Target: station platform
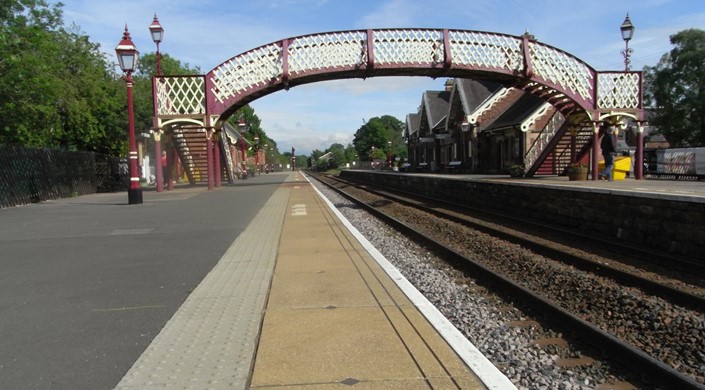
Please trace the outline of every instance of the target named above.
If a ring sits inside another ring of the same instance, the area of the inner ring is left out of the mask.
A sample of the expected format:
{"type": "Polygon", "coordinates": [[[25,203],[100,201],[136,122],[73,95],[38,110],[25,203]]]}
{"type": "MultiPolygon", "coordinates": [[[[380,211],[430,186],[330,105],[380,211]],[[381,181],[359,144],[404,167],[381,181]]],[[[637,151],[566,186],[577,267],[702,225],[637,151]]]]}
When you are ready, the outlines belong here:
{"type": "Polygon", "coordinates": [[[705,203],[705,181],[691,180],[682,180],[650,178],[638,180],[628,177],[622,180],[607,181],[603,180],[571,181],[566,176],[552,176],[532,178],[510,178],[505,177],[488,177],[484,180],[510,183],[520,185],[559,189],[571,189],[599,193],[616,194],[637,197],[661,199],[701,203],[705,203]]]}
{"type": "Polygon", "coordinates": [[[299,172],[292,172],[203,280],[195,289],[118,384],[116,389],[156,389],[169,388],[218,389],[331,388],[352,386],[365,389],[422,389],[426,388],[459,389],[511,389],[515,387],[390,264],[345,219],[299,172]]]}
{"type": "Polygon", "coordinates": [[[442,178],[448,180],[456,180],[505,183],[520,186],[537,187],[561,190],[568,189],[596,193],[625,195],[629,196],[705,203],[705,181],[691,180],[681,180],[650,178],[637,180],[632,177],[628,177],[622,180],[607,181],[603,180],[570,181],[567,176],[549,176],[525,178],[513,178],[506,175],[450,174],[405,173],[402,175],[413,176],[442,178]]]}

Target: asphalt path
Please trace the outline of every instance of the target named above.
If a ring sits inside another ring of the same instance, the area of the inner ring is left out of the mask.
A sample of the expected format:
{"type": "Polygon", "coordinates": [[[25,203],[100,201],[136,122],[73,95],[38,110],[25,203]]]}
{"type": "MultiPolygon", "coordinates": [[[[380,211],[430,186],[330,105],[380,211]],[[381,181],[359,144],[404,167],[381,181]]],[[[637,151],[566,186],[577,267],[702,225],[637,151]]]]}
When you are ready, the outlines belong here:
{"type": "Polygon", "coordinates": [[[0,210],[0,389],[111,389],[115,386],[193,290],[217,262],[290,172],[281,172],[253,177],[210,191],[203,187],[181,187],[160,193],[145,189],[143,205],[127,205],[127,193],[96,194],[0,210]]]}

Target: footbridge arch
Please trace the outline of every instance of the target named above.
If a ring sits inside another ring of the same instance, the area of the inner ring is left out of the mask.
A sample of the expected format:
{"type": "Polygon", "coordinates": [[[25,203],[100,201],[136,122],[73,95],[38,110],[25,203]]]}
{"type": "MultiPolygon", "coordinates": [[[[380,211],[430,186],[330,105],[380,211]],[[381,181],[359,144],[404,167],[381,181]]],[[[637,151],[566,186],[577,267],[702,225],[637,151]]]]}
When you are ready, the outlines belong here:
{"type": "Polygon", "coordinates": [[[425,76],[430,77],[489,78],[537,95],[551,104],[573,123],[590,123],[597,131],[598,123],[622,117],[643,121],[642,73],[626,71],[598,71],[572,54],[538,41],[528,34],[520,36],[489,32],[447,29],[369,29],[319,33],[283,39],[239,54],[220,64],[206,74],[197,76],[156,76],[153,81],[155,128],[186,122],[197,122],[206,129],[219,129],[227,118],[247,103],[272,93],[298,85],[328,80],[385,76],[425,76]]]}

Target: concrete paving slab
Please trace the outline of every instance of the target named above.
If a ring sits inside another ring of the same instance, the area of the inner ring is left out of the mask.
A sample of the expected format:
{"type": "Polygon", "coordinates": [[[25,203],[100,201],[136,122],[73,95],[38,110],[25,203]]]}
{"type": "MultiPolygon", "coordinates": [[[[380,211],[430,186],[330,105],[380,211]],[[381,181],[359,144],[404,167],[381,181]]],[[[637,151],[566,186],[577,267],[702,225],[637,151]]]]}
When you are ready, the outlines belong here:
{"type": "Polygon", "coordinates": [[[290,387],[323,388],[353,385],[357,388],[460,388],[481,389],[485,387],[398,287],[385,270],[368,254],[366,249],[310,187],[301,186],[292,190],[281,236],[280,249],[264,321],[251,384],[252,388],[290,387]],[[468,387],[460,387],[461,382],[468,387]]]}
{"type": "Polygon", "coordinates": [[[349,377],[359,381],[422,378],[422,374],[388,322],[384,313],[379,307],[365,307],[351,308],[346,307],[333,309],[290,309],[268,310],[264,321],[262,336],[256,359],[251,387],[319,383],[338,383],[349,377]]]}
{"type": "Polygon", "coordinates": [[[309,253],[284,253],[280,252],[277,259],[277,272],[286,273],[303,272],[301,273],[327,271],[350,270],[354,269],[354,265],[350,262],[336,261],[331,260],[347,256],[347,252],[341,248],[339,251],[330,251],[327,256],[316,256],[312,257],[309,253]]]}
{"type": "Polygon", "coordinates": [[[352,307],[373,306],[377,303],[374,297],[369,291],[364,281],[349,270],[344,271],[319,271],[307,273],[302,272],[286,273],[277,273],[272,281],[278,286],[271,291],[267,310],[286,308],[321,308],[330,306],[339,307],[352,307]]]}

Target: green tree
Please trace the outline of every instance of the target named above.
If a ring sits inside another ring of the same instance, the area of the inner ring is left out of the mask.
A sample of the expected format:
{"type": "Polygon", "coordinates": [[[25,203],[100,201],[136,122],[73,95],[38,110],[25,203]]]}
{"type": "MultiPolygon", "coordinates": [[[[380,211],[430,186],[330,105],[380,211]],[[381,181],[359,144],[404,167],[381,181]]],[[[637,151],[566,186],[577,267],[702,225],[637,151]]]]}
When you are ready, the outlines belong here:
{"type": "MultiPolygon", "coordinates": [[[[259,147],[264,148],[267,144],[267,161],[276,164],[282,163],[285,164],[290,162],[291,153],[286,157],[282,155],[278,149],[277,143],[267,135],[266,131],[261,126],[261,120],[256,114],[254,109],[249,105],[245,105],[239,109],[226,120],[229,124],[239,131],[239,121],[241,116],[247,125],[247,130],[244,135],[251,145],[255,145],[255,137],[259,137],[259,147]]],[[[247,153],[250,156],[254,155],[256,148],[250,148],[247,153]]]]}
{"type": "MultiPolygon", "coordinates": [[[[230,118],[235,120],[234,128],[240,130],[238,125],[240,116],[242,116],[247,124],[247,130],[245,134],[245,137],[251,145],[255,145],[255,137],[259,138],[261,144],[266,143],[266,135],[261,127],[261,120],[255,113],[254,109],[251,106],[247,105],[238,110],[235,115],[230,118]]],[[[254,148],[248,149],[248,155],[250,156],[254,155],[254,148]]]]}
{"type": "Polygon", "coordinates": [[[375,156],[375,158],[384,158],[389,147],[389,143],[391,140],[392,154],[397,156],[406,150],[403,139],[403,123],[393,116],[385,115],[381,117],[374,117],[362,125],[356,132],[353,140],[353,144],[358,155],[362,159],[370,159],[373,146],[375,150],[374,153],[380,154],[381,157],[375,156]]]}
{"type": "Polygon", "coordinates": [[[325,154],[325,152],[317,149],[313,149],[311,153],[311,158],[315,161],[319,160],[321,156],[325,154]]]}
{"type": "Polygon", "coordinates": [[[664,135],[671,145],[678,147],[697,146],[705,146],[705,30],[695,29],[688,29],[671,36],[670,41],[674,48],[662,57],[657,66],[645,68],[646,102],[655,108],[655,116],[650,119],[650,124],[658,128],[658,132],[664,135]]]}
{"type": "Polygon", "coordinates": [[[345,152],[345,148],[342,144],[334,143],[328,148],[326,152],[331,154],[330,162],[329,166],[332,168],[336,168],[341,166],[348,162],[346,156],[345,152]]]}
{"type": "Polygon", "coordinates": [[[277,165],[283,162],[283,158],[280,152],[279,152],[277,143],[272,138],[266,137],[267,142],[265,144],[267,148],[266,159],[267,163],[277,165]]]}
{"type": "Polygon", "coordinates": [[[304,155],[296,155],[295,162],[296,160],[296,168],[299,169],[304,169],[310,167],[308,163],[308,158],[304,155]]]}
{"type": "Polygon", "coordinates": [[[116,75],[112,72],[98,46],[92,43],[74,25],[67,29],[63,25],[60,3],[50,6],[43,0],[2,1],[0,8],[0,104],[0,117],[4,118],[0,129],[0,142],[37,147],[56,147],[111,152],[123,149],[126,143],[123,130],[127,121],[116,114],[121,104],[117,98],[119,85],[116,75]]]}
{"type": "Polygon", "coordinates": [[[371,147],[367,154],[366,153],[367,158],[369,161],[376,160],[386,160],[386,156],[387,156],[383,148],[371,147]]]}
{"type": "MultiPolygon", "coordinates": [[[[191,67],[188,63],[182,64],[179,60],[172,57],[166,53],[160,52],[160,67],[163,75],[197,75],[202,73],[199,67],[191,67]]],[[[151,84],[151,79],[156,73],[156,65],[157,59],[155,51],[140,56],[135,74],[135,76],[149,79],[151,84]]]]}
{"type": "Polygon", "coordinates": [[[359,159],[357,151],[351,143],[349,143],[345,148],[345,152],[346,162],[350,163],[357,162],[359,159]]]}
{"type": "Polygon", "coordinates": [[[60,99],[60,87],[61,81],[57,72],[59,65],[60,49],[53,37],[60,26],[56,19],[61,17],[60,8],[50,8],[42,1],[3,1],[0,7],[0,63],[0,115],[3,119],[3,124],[0,130],[0,142],[36,146],[42,146],[46,143],[55,144],[53,132],[61,128],[55,103],[60,99]]]}
{"type": "Polygon", "coordinates": [[[106,61],[98,45],[90,42],[87,36],[82,35],[74,25],[71,31],[66,31],[58,36],[63,39],[62,66],[58,71],[61,79],[61,97],[56,106],[60,120],[61,128],[56,130],[55,137],[63,148],[75,150],[88,150],[111,154],[116,154],[126,150],[127,140],[125,136],[127,125],[126,111],[120,110],[126,103],[124,83],[116,82],[115,75],[109,69],[106,61]]]}

